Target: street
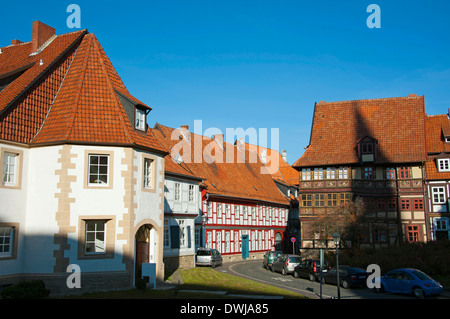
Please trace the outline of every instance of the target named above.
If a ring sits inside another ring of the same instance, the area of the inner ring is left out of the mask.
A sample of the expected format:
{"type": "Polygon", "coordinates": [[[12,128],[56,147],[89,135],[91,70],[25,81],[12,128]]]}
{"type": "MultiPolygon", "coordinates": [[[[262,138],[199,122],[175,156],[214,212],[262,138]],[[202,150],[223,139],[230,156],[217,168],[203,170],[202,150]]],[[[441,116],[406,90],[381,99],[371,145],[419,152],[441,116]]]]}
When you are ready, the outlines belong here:
{"type": "MultiPolygon", "coordinates": [[[[216,270],[238,276],[275,286],[301,294],[308,297],[315,298],[320,298],[320,282],[312,282],[307,279],[294,278],[291,274],[284,276],[281,274],[263,268],[262,264],[262,260],[253,260],[251,261],[245,261],[230,263],[226,263],[221,267],[216,268],[216,270]]],[[[367,288],[359,288],[345,289],[341,287],[340,290],[341,299],[414,299],[412,296],[386,293],[377,293],[367,288]]],[[[328,299],[337,298],[337,286],[325,284],[322,287],[322,299],[328,299]]],[[[440,299],[445,298],[444,296],[428,298],[426,299],[440,299]]]]}

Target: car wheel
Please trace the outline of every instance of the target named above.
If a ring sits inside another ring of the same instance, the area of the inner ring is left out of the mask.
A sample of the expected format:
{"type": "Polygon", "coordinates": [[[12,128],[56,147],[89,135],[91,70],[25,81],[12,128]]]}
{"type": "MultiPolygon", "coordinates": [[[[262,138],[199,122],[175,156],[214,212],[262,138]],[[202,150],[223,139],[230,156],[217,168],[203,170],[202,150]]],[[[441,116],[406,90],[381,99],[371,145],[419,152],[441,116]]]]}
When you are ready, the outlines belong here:
{"type": "Polygon", "coordinates": [[[313,282],[315,281],[315,277],[314,274],[309,274],[309,280],[313,282]]]}
{"type": "Polygon", "coordinates": [[[294,270],[293,275],[295,278],[299,278],[299,275],[297,271],[295,271],[294,270]]]}
{"type": "Polygon", "coordinates": [[[420,287],[417,287],[413,288],[413,296],[419,299],[423,299],[424,298],[424,294],[423,289],[419,288],[420,287]]]}
{"type": "Polygon", "coordinates": [[[349,283],[345,280],[342,280],[342,287],[345,289],[351,288],[350,287],[349,283]]]}
{"type": "Polygon", "coordinates": [[[281,272],[284,277],[286,275],[286,271],[284,267],[282,268],[282,272],[281,272]]]}
{"type": "Polygon", "coordinates": [[[216,267],[215,262],[212,262],[211,267],[214,268],[216,267]]]}
{"type": "Polygon", "coordinates": [[[274,272],[274,269],[272,265],[270,268],[271,272],[274,272]]]}

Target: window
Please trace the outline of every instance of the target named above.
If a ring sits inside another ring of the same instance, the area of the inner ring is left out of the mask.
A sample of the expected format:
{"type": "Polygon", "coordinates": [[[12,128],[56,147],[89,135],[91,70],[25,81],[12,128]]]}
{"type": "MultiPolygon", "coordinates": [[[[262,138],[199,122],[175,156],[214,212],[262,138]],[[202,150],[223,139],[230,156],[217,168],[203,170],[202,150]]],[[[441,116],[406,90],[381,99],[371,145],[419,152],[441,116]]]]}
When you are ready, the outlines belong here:
{"type": "Polygon", "coordinates": [[[186,239],[187,241],[187,236],[186,232],[187,228],[186,227],[185,220],[184,220],[180,219],[182,220],[177,220],[177,222],[179,226],[179,242],[181,247],[185,247],[187,244],[186,239]]]}
{"type": "Polygon", "coordinates": [[[230,204],[225,204],[226,216],[226,218],[230,218],[231,216],[231,208],[230,204]]]}
{"type": "Polygon", "coordinates": [[[416,242],[420,241],[419,227],[416,225],[408,225],[407,228],[407,238],[409,242],[416,242]]]}
{"type": "Polygon", "coordinates": [[[437,160],[438,166],[438,171],[441,172],[449,172],[450,170],[450,159],[446,158],[447,159],[439,159],[437,160]]]}
{"type": "Polygon", "coordinates": [[[385,200],[381,198],[377,199],[377,207],[378,211],[384,211],[385,207],[385,200]]]}
{"type": "MultiPolygon", "coordinates": [[[[189,203],[190,202],[194,202],[194,194],[195,186],[193,185],[189,185],[188,196],[189,203]]],[[[220,216],[221,214],[221,208],[222,208],[221,204],[218,204],[220,209],[220,216]]]]}
{"type": "Polygon", "coordinates": [[[399,178],[402,179],[407,179],[411,178],[408,176],[410,175],[409,172],[409,168],[407,167],[400,167],[399,170],[399,178]]]}
{"type": "Polygon", "coordinates": [[[404,210],[410,210],[410,199],[401,199],[401,209],[404,210]]]}
{"type": "Polygon", "coordinates": [[[363,179],[366,180],[373,180],[374,178],[374,172],[373,167],[364,167],[363,174],[363,179]]]}
{"type": "Polygon", "coordinates": [[[165,247],[169,247],[170,243],[169,224],[169,220],[168,219],[164,219],[164,245],[165,247]]]}
{"type": "Polygon", "coordinates": [[[330,179],[334,179],[336,178],[335,169],[334,167],[328,167],[327,170],[327,177],[325,178],[330,179]]]}
{"type": "Polygon", "coordinates": [[[5,257],[11,257],[13,252],[14,234],[14,227],[0,227],[0,258],[5,257]]]}
{"type": "Polygon", "coordinates": [[[89,154],[89,166],[88,173],[89,177],[88,179],[89,185],[101,185],[108,186],[108,175],[109,155],[89,154]]]}
{"type": "Polygon", "coordinates": [[[337,195],[339,194],[328,194],[327,197],[328,197],[328,201],[327,205],[330,206],[337,206],[337,195]]]}
{"type": "Polygon", "coordinates": [[[414,199],[414,210],[422,210],[424,209],[423,200],[424,199],[414,199]]]}
{"type": "Polygon", "coordinates": [[[350,203],[350,198],[351,194],[347,194],[349,193],[345,194],[340,194],[340,203],[342,204],[346,204],[350,203]]]}
{"type": "Polygon", "coordinates": [[[153,160],[151,159],[145,158],[144,161],[144,188],[148,189],[152,189],[153,187],[153,160]]]}
{"type": "Polygon", "coordinates": [[[390,198],[388,199],[387,200],[387,206],[389,211],[391,211],[396,210],[397,204],[397,200],[394,198],[390,198]]]}
{"type": "Polygon", "coordinates": [[[387,233],[386,229],[385,229],[381,227],[376,227],[374,231],[374,241],[378,243],[383,243],[387,242],[387,233]]]}
{"type": "Polygon", "coordinates": [[[432,200],[434,204],[444,204],[445,202],[445,188],[443,187],[432,187],[432,200]]]}
{"type": "Polygon", "coordinates": [[[348,173],[348,168],[346,167],[340,167],[339,170],[339,179],[347,179],[349,178],[348,173]]]}
{"type": "Polygon", "coordinates": [[[140,130],[145,131],[146,118],[146,114],[145,110],[137,108],[136,109],[136,124],[135,128],[140,130]]]}
{"type": "Polygon", "coordinates": [[[323,207],[325,204],[325,194],[316,194],[315,197],[315,206],[319,207],[323,207]]]}
{"type": "Polygon", "coordinates": [[[311,180],[311,169],[307,168],[309,169],[302,169],[302,180],[311,180]]]}
{"type": "Polygon", "coordinates": [[[315,168],[314,171],[314,179],[317,180],[322,180],[323,178],[323,168],[315,168]]]}
{"type": "Polygon", "coordinates": [[[395,179],[396,177],[395,170],[396,169],[392,167],[388,168],[390,167],[386,168],[386,179],[395,179]]]}
{"type": "Polygon", "coordinates": [[[85,254],[104,254],[106,251],[105,239],[106,227],[106,221],[102,220],[91,220],[86,222],[86,227],[85,254]]]}
{"type": "Polygon", "coordinates": [[[302,206],[305,207],[311,207],[312,205],[312,195],[310,194],[303,194],[302,197],[302,206]]]}
{"type": "Polygon", "coordinates": [[[449,234],[450,233],[449,222],[448,218],[433,218],[434,229],[435,239],[437,241],[446,240],[450,239],[449,234]]]}
{"type": "Polygon", "coordinates": [[[16,186],[17,182],[17,170],[18,160],[19,154],[15,154],[7,152],[4,152],[3,160],[3,164],[2,185],[5,186],[16,186]]]}
{"type": "Polygon", "coordinates": [[[374,143],[361,143],[361,150],[362,154],[372,154],[374,149],[373,144],[374,143]]]}
{"type": "MultiPolygon", "coordinates": [[[[174,199],[175,201],[179,201],[181,198],[181,184],[179,182],[175,182],[175,186],[174,199]]],[[[211,201],[210,204],[212,204],[211,201]]],[[[212,212],[212,209],[211,210],[212,212]]]]}

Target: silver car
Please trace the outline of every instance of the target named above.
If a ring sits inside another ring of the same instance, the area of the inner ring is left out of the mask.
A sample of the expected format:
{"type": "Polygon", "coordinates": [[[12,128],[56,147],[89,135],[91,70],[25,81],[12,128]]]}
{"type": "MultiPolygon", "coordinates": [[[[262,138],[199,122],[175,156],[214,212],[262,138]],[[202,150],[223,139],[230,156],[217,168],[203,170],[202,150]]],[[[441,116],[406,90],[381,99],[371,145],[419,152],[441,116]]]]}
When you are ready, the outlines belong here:
{"type": "Polygon", "coordinates": [[[275,272],[280,272],[284,275],[288,274],[293,272],[295,268],[302,260],[302,259],[299,255],[287,254],[283,254],[278,257],[275,260],[272,264],[271,270],[275,272]]]}
{"type": "Polygon", "coordinates": [[[215,249],[204,248],[200,248],[197,250],[196,257],[196,265],[199,266],[210,266],[213,268],[219,265],[221,266],[222,264],[222,257],[219,251],[215,249]]]}

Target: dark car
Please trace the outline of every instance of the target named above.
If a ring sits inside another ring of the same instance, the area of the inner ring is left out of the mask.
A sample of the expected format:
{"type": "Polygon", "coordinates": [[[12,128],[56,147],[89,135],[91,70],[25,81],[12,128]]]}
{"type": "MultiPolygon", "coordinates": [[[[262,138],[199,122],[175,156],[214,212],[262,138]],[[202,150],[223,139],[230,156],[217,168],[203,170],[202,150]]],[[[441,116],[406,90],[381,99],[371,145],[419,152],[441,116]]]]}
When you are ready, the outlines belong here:
{"type": "MultiPolygon", "coordinates": [[[[304,259],[300,264],[296,266],[293,272],[294,277],[297,278],[307,278],[311,281],[315,281],[319,279],[320,277],[320,260],[316,259],[304,259]]],[[[324,262],[324,266],[322,270],[323,273],[327,272],[331,267],[330,263],[329,262],[325,260],[324,262]]]]}
{"type": "Polygon", "coordinates": [[[272,264],[271,270],[275,272],[281,272],[283,276],[289,273],[292,273],[297,265],[301,262],[301,257],[298,255],[284,254],[277,257],[277,258],[272,264]]]}
{"type": "Polygon", "coordinates": [[[283,254],[282,251],[267,251],[264,256],[263,265],[263,267],[267,269],[271,269],[272,264],[275,259],[279,256],[283,254]]]}
{"type": "MultiPolygon", "coordinates": [[[[362,287],[366,285],[366,282],[369,275],[365,270],[360,268],[347,266],[339,266],[339,280],[342,287],[346,289],[352,287],[362,287]]],[[[323,279],[322,283],[333,284],[337,284],[337,271],[336,267],[332,267],[331,269],[323,274],[323,279]]]]}
{"type": "Polygon", "coordinates": [[[200,248],[197,250],[196,257],[196,265],[199,266],[210,266],[213,268],[219,265],[222,265],[222,257],[219,251],[215,249],[204,248],[200,248]]]}

